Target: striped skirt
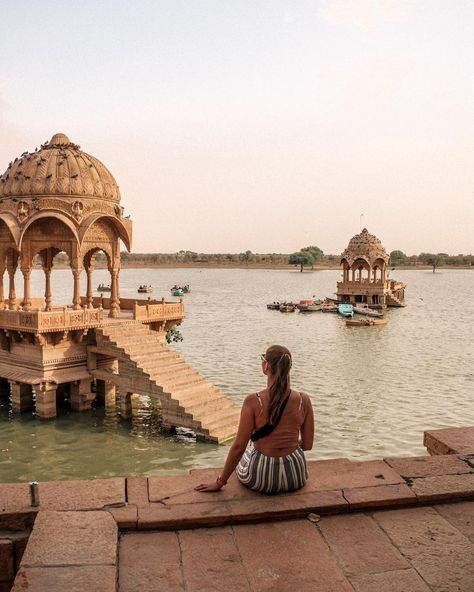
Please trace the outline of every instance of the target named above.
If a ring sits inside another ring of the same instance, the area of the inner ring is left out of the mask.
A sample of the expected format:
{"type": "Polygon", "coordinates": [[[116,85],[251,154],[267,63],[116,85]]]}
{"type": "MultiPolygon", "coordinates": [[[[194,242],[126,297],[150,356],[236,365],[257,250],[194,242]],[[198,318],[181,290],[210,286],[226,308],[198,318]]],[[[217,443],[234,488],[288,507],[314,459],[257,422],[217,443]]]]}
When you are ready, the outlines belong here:
{"type": "Polygon", "coordinates": [[[236,473],[239,480],[242,484],[251,489],[258,492],[270,494],[293,491],[303,487],[308,477],[307,465],[304,453],[302,449],[298,447],[293,453],[283,457],[274,457],[266,456],[255,448],[251,447],[246,450],[239,463],[236,469],[236,473]]]}

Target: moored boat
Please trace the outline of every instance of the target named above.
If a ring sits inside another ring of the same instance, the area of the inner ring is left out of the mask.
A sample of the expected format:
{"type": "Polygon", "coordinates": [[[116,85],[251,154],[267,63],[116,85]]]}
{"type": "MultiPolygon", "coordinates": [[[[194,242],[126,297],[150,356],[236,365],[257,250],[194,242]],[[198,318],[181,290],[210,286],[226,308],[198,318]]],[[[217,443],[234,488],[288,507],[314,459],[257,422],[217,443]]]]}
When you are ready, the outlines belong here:
{"type": "Polygon", "coordinates": [[[274,302],[266,305],[268,310],[279,310],[281,305],[280,302],[274,302]]]}
{"type": "Polygon", "coordinates": [[[386,325],[388,321],[385,319],[363,318],[365,319],[350,319],[346,320],[346,325],[349,326],[369,326],[382,325],[386,325]]]}
{"type": "Polygon", "coordinates": [[[293,304],[281,304],[279,308],[280,312],[287,313],[295,312],[296,308],[293,304]]]}
{"type": "Polygon", "coordinates": [[[323,304],[321,300],[302,300],[295,306],[298,308],[299,312],[312,312],[321,311],[322,309],[322,304],[323,304]]]}
{"type": "Polygon", "coordinates": [[[321,306],[321,308],[322,312],[329,313],[337,313],[338,311],[338,305],[331,302],[324,302],[321,306]]]}
{"type": "Polygon", "coordinates": [[[370,317],[378,318],[382,318],[384,314],[380,312],[370,308],[366,305],[356,305],[354,306],[353,307],[353,312],[356,314],[364,315],[370,317]]]}
{"type": "Polygon", "coordinates": [[[97,291],[102,292],[111,292],[111,286],[109,285],[98,284],[100,285],[97,287],[97,291]]]}
{"type": "Polygon", "coordinates": [[[337,305],[337,307],[338,313],[347,318],[352,318],[354,313],[352,305],[347,303],[341,303],[337,305]]]}

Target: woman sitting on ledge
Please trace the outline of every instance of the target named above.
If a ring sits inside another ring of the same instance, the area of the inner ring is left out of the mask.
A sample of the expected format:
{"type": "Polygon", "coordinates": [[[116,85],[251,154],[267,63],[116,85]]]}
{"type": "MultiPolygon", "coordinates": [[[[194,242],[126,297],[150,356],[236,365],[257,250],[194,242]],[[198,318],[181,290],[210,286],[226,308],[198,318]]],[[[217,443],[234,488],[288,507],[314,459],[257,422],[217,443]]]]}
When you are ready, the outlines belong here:
{"type": "Polygon", "coordinates": [[[306,460],[303,450],[312,450],[314,433],[314,421],[312,405],[308,395],[290,388],[290,371],[292,363],[291,355],[288,349],[282,346],[275,345],[268,348],[265,354],[261,354],[263,372],[267,377],[267,388],[261,392],[248,395],[243,403],[237,435],[230,449],[222,472],[214,483],[198,485],[195,489],[202,492],[213,492],[221,489],[235,470],[240,482],[254,491],[272,494],[297,490],[303,487],[308,477],[306,460]],[[249,440],[255,443],[253,447],[247,448],[249,440]]]}

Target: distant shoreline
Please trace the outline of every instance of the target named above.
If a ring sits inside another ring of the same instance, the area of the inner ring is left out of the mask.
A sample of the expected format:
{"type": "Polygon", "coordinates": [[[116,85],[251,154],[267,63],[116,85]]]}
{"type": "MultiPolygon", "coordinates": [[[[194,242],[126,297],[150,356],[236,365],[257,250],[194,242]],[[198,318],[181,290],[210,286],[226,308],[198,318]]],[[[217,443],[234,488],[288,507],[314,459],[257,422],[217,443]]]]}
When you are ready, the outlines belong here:
{"type": "MultiPolygon", "coordinates": [[[[128,263],[122,262],[122,269],[219,269],[251,269],[300,271],[300,265],[278,264],[250,263],[249,264],[237,263],[179,263],[175,262],[171,263],[142,264],[136,263],[128,263]]],[[[403,270],[432,270],[432,266],[428,265],[411,265],[407,266],[389,266],[389,269],[394,271],[403,270]]],[[[303,273],[315,271],[333,270],[341,270],[341,266],[327,265],[314,265],[313,269],[306,266],[303,273]]],[[[451,269],[455,270],[464,269],[474,269],[474,266],[455,266],[448,265],[444,266],[437,266],[436,271],[440,270],[451,269]]]]}
{"type": "MultiPolygon", "coordinates": [[[[207,269],[272,270],[300,271],[300,265],[280,264],[248,263],[191,263],[187,262],[157,263],[145,263],[141,264],[137,262],[129,263],[122,261],[121,268],[124,269],[207,269]]],[[[432,270],[432,266],[428,265],[411,265],[407,266],[389,266],[389,270],[393,271],[420,270],[432,270]]],[[[305,267],[303,273],[328,270],[335,271],[341,270],[341,266],[327,265],[314,265],[314,268],[309,267],[305,267]]],[[[436,271],[449,269],[453,270],[468,269],[474,269],[474,266],[456,266],[446,265],[437,267],[436,271]]],[[[54,269],[70,269],[69,265],[55,263],[54,269]]],[[[95,269],[107,269],[106,265],[96,261],[95,269]]]]}

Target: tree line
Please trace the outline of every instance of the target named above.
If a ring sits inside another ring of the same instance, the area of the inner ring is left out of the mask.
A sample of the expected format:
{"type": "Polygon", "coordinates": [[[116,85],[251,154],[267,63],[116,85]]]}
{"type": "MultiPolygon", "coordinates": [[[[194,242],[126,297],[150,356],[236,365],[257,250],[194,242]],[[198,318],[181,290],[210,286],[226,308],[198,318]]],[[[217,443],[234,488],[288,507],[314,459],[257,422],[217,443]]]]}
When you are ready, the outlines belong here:
{"type": "MultiPolygon", "coordinates": [[[[254,253],[250,250],[238,253],[203,253],[182,250],[175,253],[135,253],[121,252],[123,264],[131,265],[136,264],[141,266],[162,264],[166,265],[183,263],[188,264],[211,264],[228,265],[241,264],[290,265],[299,266],[301,271],[304,267],[317,265],[328,266],[339,266],[341,255],[326,254],[317,246],[302,247],[299,251],[290,254],[280,253],[254,253]]],[[[423,252],[417,255],[406,255],[402,250],[395,250],[390,253],[390,264],[395,267],[400,266],[432,266],[434,271],[438,266],[469,267],[474,266],[474,256],[470,254],[449,255],[445,253],[427,253],[423,252]]]]}

